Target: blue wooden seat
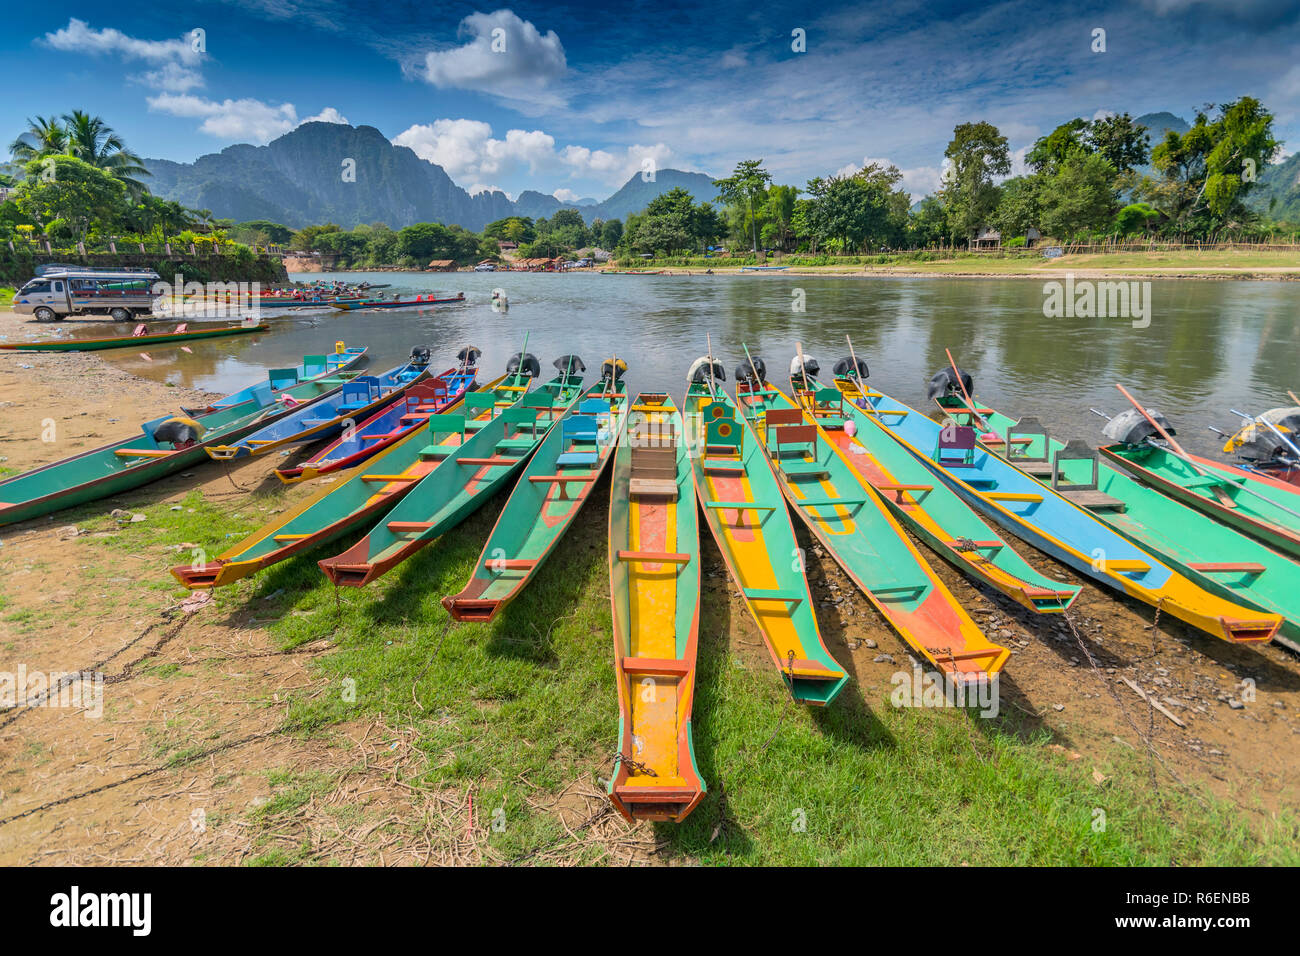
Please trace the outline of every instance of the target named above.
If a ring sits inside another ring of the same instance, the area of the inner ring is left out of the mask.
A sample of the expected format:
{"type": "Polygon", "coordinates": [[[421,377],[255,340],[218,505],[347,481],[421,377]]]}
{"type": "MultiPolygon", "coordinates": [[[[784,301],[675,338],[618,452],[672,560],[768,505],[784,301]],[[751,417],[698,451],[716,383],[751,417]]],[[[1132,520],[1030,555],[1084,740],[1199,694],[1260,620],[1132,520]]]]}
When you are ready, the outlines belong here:
{"type": "Polygon", "coordinates": [[[562,428],[562,447],[568,448],[556,458],[556,466],[587,466],[594,465],[599,459],[596,451],[583,449],[578,445],[598,442],[599,428],[596,419],[585,415],[577,415],[565,419],[562,428]]]}

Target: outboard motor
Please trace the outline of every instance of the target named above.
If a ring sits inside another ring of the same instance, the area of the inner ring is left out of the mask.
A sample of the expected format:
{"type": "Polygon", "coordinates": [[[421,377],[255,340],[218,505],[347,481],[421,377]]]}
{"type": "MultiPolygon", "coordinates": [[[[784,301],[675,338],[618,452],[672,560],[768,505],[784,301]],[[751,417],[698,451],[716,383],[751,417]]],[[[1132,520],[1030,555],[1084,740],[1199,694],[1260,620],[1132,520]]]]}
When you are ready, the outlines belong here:
{"type": "Polygon", "coordinates": [[[611,358],[606,360],[602,363],[601,370],[601,380],[606,382],[611,381],[620,381],[627,370],[627,364],[624,359],[611,358]]]}
{"type": "Polygon", "coordinates": [[[972,377],[965,370],[958,369],[960,376],[960,383],[951,367],[945,367],[933,375],[927,386],[927,401],[933,401],[951,395],[962,394],[964,385],[964,392],[968,395],[973,395],[974,389],[972,377]]]}
{"type": "Polygon", "coordinates": [[[797,354],[790,362],[790,377],[792,382],[796,387],[805,388],[812,388],[816,387],[815,379],[820,370],[819,362],[812,356],[806,354],[801,361],[797,354]]]}
{"type": "Polygon", "coordinates": [[[848,377],[856,371],[855,378],[860,381],[866,379],[869,375],[867,363],[861,359],[856,359],[856,365],[853,356],[846,356],[835,363],[833,367],[833,374],[838,377],[848,377]]]}
{"type": "Polygon", "coordinates": [[[737,383],[745,384],[754,388],[762,388],[763,384],[767,378],[767,372],[764,360],[760,357],[754,357],[752,361],[752,369],[750,362],[743,362],[736,367],[735,374],[737,383]],[[754,378],[757,372],[758,380],[754,378]]]}
{"type": "Polygon", "coordinates": [[[688,374],[688,382],[695,384],[707,384],[711,380],[717,382],[726,382],[725,370],[720,362],[712,361],[707,357],[699,357],[690,367],[688,374]]]}
{"type": "Polygon", "coordinates": [[[474,346],[470,346],[460,350],[457,354],[457,358],[462,368],[475,368],[482,353],[481,349],[474,346]]]}
{"type": "Polygon", "coordinates": [[[416,346],[411,349],[409,363],[421,367],[425,367],[429,365],[431,361],[431,348],[424,346],[416,346]]]}
{"type": "Polygon", "coordinates": [[[517,353],[507,361],[506,371],[509,376],[518,373],[535,378],[539,377],[541,373],[539,361],[532,353],[517,353]]]}
{"type": "Polygon", "coordinates": [[[158,442],[167,442],[177,449],[188,448],[195,444],[201,436],[204,430],[203,426],[193,419],[181,416],[175,416],[160,423],[153,433],[153,438],[158,442]]]}
{"type": "MultiPolygon", "coordinates": [[[[1245,424],[1229,438],[1223,449],[1224,453],[1233,453],[1246,461],[1267,462],[1295,459],[1295,453],[1280,436],[1262,422],[1254,421],[1245,424]]],[[[1300,407],[1284,407],[1272,409],[1263,413],[1258,418],[1273,425],[1293,445],[1300,444],[1300,407]]]]}
{"type": "Polygon", "coordinates": [[[553,366],[563,374],[572,375],[586,371],[585,365],[579,356],[571,354],[567,355],[563,355],[553,361],[553,366]]]}
{"type": "MultiPolygon", "coordinates": [[[[1104,435],[1116,443],[1130,445],[1141,444],[1151,437],[1158,435],[1157,429],[1136,409],[1129,409],[1118,414],[1109,420],[1102,430],[1104,435]]],[[[1171,435],[1177,434],[1162,414],[1153,408],[1148,408],[1147,413],[1171,435]]]]}

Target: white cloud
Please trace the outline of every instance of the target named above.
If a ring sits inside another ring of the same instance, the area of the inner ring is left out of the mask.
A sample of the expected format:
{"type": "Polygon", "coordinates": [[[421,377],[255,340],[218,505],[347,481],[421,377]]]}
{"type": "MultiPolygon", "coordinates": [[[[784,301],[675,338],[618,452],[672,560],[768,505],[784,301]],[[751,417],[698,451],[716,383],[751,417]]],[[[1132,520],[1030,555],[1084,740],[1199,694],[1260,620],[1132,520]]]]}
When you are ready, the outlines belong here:
{"type": "Polygon", "coordinates": [[[349,121],[334,107],[327,107],[317,114],[302,120],[299,125],[311,122],[321,122],[344,125],[350,125],[349,121]]]}
{"type": "MultiPolygon", "coordinates": [[[[937,191],[942,183],[942,172],[938,167],[925,166],[900,170],[902,177],[901,185],[914,202],[937,191]]],[[[898,166],[898,164],[884,158],[864,157],[861,164],[849,163],[835,171],[834,176],[852,176],[867,166],[873,164],[880,167],[898,166]]]]}
{"type": "Polygon", "coordinates": [[[552,29],[543,34],[530,22],[523,20],[507,8],[488,13],[475,12],[460,22],[459,34],[472,36],[471,41],[459,47],[427,53],[417,74],[436,87],[475,90],[511,99],[559,102],[558,98],[542,91],[550,82],[563,76],[567,70],[566,58],[560,39],[552,29]]]}
{"type": "Polygon", "coordinates": [[[144,40],[132,37],[114,28],[95,30],[82,20],[70,18],[68,25],[60,30],[45,35],[44,42],[51,47],[66,52],[100,54],[117,54],[128,60],[138,59],[157,64],[178,62],[195,67],[204,55],[190,35],[166,40],[144,40]]]}
{"type": "Polygon", "coordinates": [[[205,81],[199,72],[176,62],[168,62],[158,69],[147,71],[129,78],[152,88],[174,93],[184,93],[196,87],[205,86],[205,81]]]}
{"type": "Polygon", "coordinates": [[[247,141],[263,144],[299,125],[295,108],[290,102],[276,106],[251,98],[235,100],[229,99],[220,102],[186,94],[163,93],[147,99],[151,109],[182,117],[203,118],[199,131],[215,136],[238,141],[247,141]]]}
{"type": "Polygon", "coordinates": [[[575,177],[588,177],[598,179],[610,185],[621,185],[635,173],[666,168],[671,162],[674,152],[665,144],[661,142],[650,146],[636,144],[615,152],[572,145],[566,146],[559,154],[563,163],[570,168],[570,174],[575,177]]]}
{"type": "Polygon", "coordinates": [[[555,190],[552,194],[553,197],[562,203],[571,204],[582,198],[577,192],[567,188],[562,188],[555,190]]]}

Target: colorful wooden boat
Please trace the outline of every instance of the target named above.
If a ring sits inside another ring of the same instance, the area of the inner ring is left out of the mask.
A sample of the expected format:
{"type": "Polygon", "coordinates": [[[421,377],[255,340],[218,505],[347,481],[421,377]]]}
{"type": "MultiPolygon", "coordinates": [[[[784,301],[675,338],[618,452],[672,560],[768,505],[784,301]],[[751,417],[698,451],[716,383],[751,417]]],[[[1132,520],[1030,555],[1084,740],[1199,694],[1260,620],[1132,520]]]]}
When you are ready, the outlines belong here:
{"type": "MultiPolygon", "coordinates": [[[[825,427],[824,439],[838,447],[854,474],[874,488],[898,520],[947,561],[974,581],[993,587],[1021,605],[1038,613],[1061,613],[1073,603],[1081,588],[1050,579],[1036,570],[953,491],[939,481],[868,414],[845,400],[838,389],[826,385],[811,392],[796,390],[806,415],[821,426],[824,419],[845,421],[845,427],[825,427]],[[853,421],[852,435],[846,425],[853,421]]],[[[852,374],[850,364],[845,364],[846,374],[852,374]]]]}
{"type": "Polygon", "coordinates": [[[467,428],[475,433],[466,443],[457,469],[441,469],[362,539],[344,553],[320,562],[321,569],[335,584],[360,587],[378,578],[464,520],[518,474],[554,426],[578,399],[582,392],[580,376],[563,373],[528,394],[529,372],[515,369],[493,393],[473,393],[465,400],[479,413],[467,428]]]}
{"type": "MultiPolygon", "coordinates": [[[[234,441],[290,412],[290,407],[275,398],[269,381],[253,391],[249,400],[200,417],[165,415],[142,424],[142,434],[56,461],[0,482],[0,525],[31,518],[129,490],[207,460],[206,449],[213,445],[234,441]]],[[[339,390],[346,382],[345,374],[311,379],[280,392],[280,397],[304,403],[339,390]]]]}
{"type": "Polygon", "coordinates": [[[343,311],[420,307],[457,303],[465,301],[465,294],[462,292],[450,297],[418,296],[414,299],[398,300],[382,300],[366,299],[355,301],[338,301],[330,303],[333,308],[343,311]]]}
{"type": "Polygon", "coordinates": [[[302,464],[288,468],[278,468],[274,471],[283,483],[290,484],[354,467],[421,428],[430,415],[443,413],[475,387],[475,369],[462,367],[448,370],[434,379],[419,382],[362,421],[353,429],[344,429],[343,434],[302,464]]]}
{"type": "Polygon", "coordinates": [[[1100,453],[1123,470],[1179,501],[1293,556],[1300,556],[1300,498],[1288,487],[1279,489],[1280,482],[1265,481],[1244,471],[1193,455],[1179,455],[1170,449],[1145,443],[1140,445],[1111,444],[1099,448],[1100,453]]]}
{"type": "Polygon", "coordinates": [[[699,625],[700,571],[697,501],[680,412],[665,393],[639,393],[628,413],[626,431],[615,455],[610,492],[609,565],[615,662],[619,707],[619,758],[607,790],[616,809],[629,821],[643,819],[682,822],[703,798],[706,788],[695,761],[691,728],[699,625]]]}
{"type": "MultiPolygon", "coordinates": [[[[368,347],[347,347],[341,340],[335,344],[335,352],[326,354],[305,355],[301,364],[295,368],[269,369],[268,373],[273,399],[290,389],[315,379],[323,379],[341,376],[352,377],[367,355],[368,347]]],[[[181,408],[187,415],[198,416],[252,402],[265,383],[259,382],[221,398],[207,406],[181,408]]]]}
{"type": "Polygon", "coordinates": [[[382,518],[405,497],[438,475],[457,472],[463,456],[476,455],[481,437],[501,419],[498,401],[508,406],[523,394],[506,384],[512,380],[502,377],[485,391],[467,393],[442,413],[428,416],[421,427],[359,465],[340,474],[340,483],[327,487],[287,515],[274,520],[210,562],[172,567],[172,574],[190,589],[212,588],[228,584],[291,557],[297,556],[382,518]]]}
{"type": "Polygon", "coordinates": [[[725,378],[721,365],[705,357],[692,364],[683,411],[687,440],[697,450],[692,459],[697,494],[711,533],[779,672],[795,700],[815,705],[830,704],[849,679],[825,647],[819,631],[797,541],[778,483],[748,422],[717,383],[725,378]]]}
{"type": "Polygon", "coordinates": [[[881,425],[971,506],[1046,553],[1098,581],[1153,606],[1212,635],[1233,642],[1271,641],[1281,622],[1279,615],[1262,613],[1212,594],[1089,514],[1079,503],[1050,490],[978,443],[976,428],[956,423],[944,426],[876,390],[860,390],[857,381],[838,377],[834,382],[846,398],[877,418],[881,425]]]}
{"type": "MultiPolygon", "coordinates": [[[[1300,564],[1206,515],[1188,507],[1101,461],[1095,450],[1082,441],[1062,442],[1052,438],[1035,418],[1014,420],[992,409],[983,415],[986,426],[1002,440],[994,444],[1008,461],[1042,483],[1068,496],[1081,491],[1096,492],[1110,500],[1099,498],[1090,511],[1128,539],[1147,548],[1208,591],[1263,612],[1283,615],[1278,640],[1300,650],[1300,564]]],[[[951,397],[940,401],[958,419],[964,412],[962,399],[951,397]]]]}
{"type": "MultiPolygon", "coordinates": [[[[361,374],[343,385],[337,393],[307,404],[294,406],[288,414],[245,436],[236,443],[211,446],[206,450],[214,460],[229,460],[265,455],[289,445],[330,437],[372,415],[392,402],[403,398],[410,387],[428,377],[427,354],[374,376],[361,374]]],[[[454,374],[455,369],[449,369],[444,375],[454,374]]]]}
{"type": "Polygon", "coordinates": [[[537,448],[505,506],[465,589],[441,601],[456,621],[490,621],[530,583],[583,506],[614,454],[628,404],[626,390],[618,380],[603,378],[574,403],[537,448]]]}
{"type": "Polygon", "coordinates": [[[759,386],[752,375],[742,378],[743,365],[737,371],[736,402],[754,432],[789,505],[886,620],[910,646],[954,682],[986,680],[997,674],[1009,657],[1009,650],[989,641],[918,552],[876,491],[857,477],[844,452],[826,432],[842,433],[846,419],[824,415],[814,423],[794,401],[764,380],[759,386]]]}
{"type": "Polygon", "coordinates": [[[256,324],[189,329],[187,324],[183,323],[171,332],[146,333],[138,331],[146,326],[140,326],[136,334],[129,336],[77,339],[52,339],[34,342],[0,343],[0,350],[7,350],[27,352],[81,352],[145,346],[177,342],[182,343],[203,339],[271,331],[269,325],[256,324]]]}

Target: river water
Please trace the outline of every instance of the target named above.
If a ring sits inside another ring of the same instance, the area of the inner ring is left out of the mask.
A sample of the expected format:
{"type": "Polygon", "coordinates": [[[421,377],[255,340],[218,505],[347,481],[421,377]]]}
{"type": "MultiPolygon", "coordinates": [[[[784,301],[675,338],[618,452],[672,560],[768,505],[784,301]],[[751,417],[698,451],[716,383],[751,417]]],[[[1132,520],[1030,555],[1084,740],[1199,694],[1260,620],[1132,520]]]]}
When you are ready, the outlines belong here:
{"type": "Polygon", "coordinates": [[[219,391],[232,391],[260,378],[265,369],[296,364],[303,353],[327,351],[337,340],[370,346],[372,371],[397,364],[416,345],[430,346],[438,369],[449,366],[457,349],[469,343],[483,349],[481,380],[497,376],[525,339],[549,376],[553,358],[570,351],[582,356],[593,376],[601,360],[615,354],[628,361],[630,390],[668,390],[680,399],[688,364],[706,351],[706,333],[731,382],[745,345],[766,360],[772,382],[782,385],[797,342],[821,363],[824,379],[835,360],[847,354],[846,333],[871,370],[870,384],[913,406],[923,407],[925,381],[947,362],[945,347],[972,376],[981,400],[1011,416],[1036,415],[1060,438],[1081,437],[1097,444],[1103,422],[1088,410],[1090,406],[1113,414],[1128,405],[1113,385],[1118,382],[1171,419],[1187,449],[1213,455],[1222,443],[1206,426],[1234,428],[1231,407],[1254,413],[1289,403],[1286,389],[1300,390],[1300,282],[1165,280],[1150,283],[1150,325],[1137,329],[1128,318],[1046,318],[1042,279],[841,278],[775,275],[647,276],[589,274],[341,273],[293,277],[390,283],[389,293],[466,292],[468,303],[430,309],[282,315],[266,310],[273,333],[192,343],[189,353],[164,345],[149,350],[150,361],[133,352],[101,352],[109,361],[142,376],[219,391]],[[510,310],[499,314],[488,305],[492,289],[501,287],[509,297],[510,310]]]}

